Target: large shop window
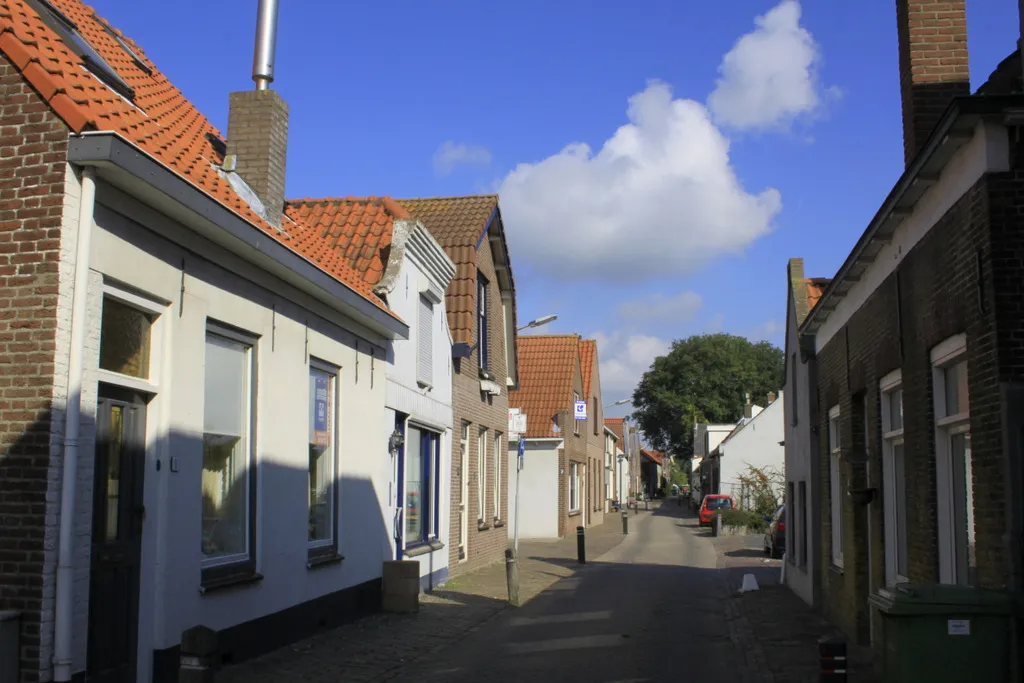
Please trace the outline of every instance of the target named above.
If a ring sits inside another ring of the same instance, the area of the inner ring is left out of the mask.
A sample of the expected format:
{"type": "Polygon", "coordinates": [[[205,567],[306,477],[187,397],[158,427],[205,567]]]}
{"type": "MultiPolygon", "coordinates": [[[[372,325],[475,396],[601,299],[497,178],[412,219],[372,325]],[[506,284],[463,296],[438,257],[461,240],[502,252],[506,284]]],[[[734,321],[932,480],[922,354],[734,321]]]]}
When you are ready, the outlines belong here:
{"type": "Polygon", "coordinates": [[[254,342],[226,330],[214,329],[207,332],[205,348],[205,375],[202,489],[202,546],[204,569],[250,562],[254,570],[255,546],[253,541],[255,514],[255,450],[253,446],[254,398],[255,373],[253,360],[254,342]]]}
{"type": "Polygon", "coordinates": [[[336,523],[337,493],[337,370],[325,364],[311,360],[309,371],[308,506],[308,539],[311,555],[333,554],[337,547],[336,523]]]}
{"type": "Polygon", "coordinates": [[[903,395],[901,372],[897,370],[883,378],[880,383],[882,411],[883,457],[883,496],[886,572],[886,581],[889,586],[908,580],[907,509],[907,490],[904,448],[903,395]]]}
{"type": "Polygon", "coordinates": [[[438,514],[439,434],[410,425],[404,450],[405,460],[404,466],[405,472],[405,542],[407,547],[425,543],[438,536],[438,514]]]}
{"type": "Polygon", "coordinates": [[[579,463],[572,462],[570,465],[569,490],[569,512],[580,512],[580,488],[579,463]]]}
{"type": "Polygon", "coordinates": [[[971,458],[970,407],[965,336],[959,335],[936,346],[932,352],[936,450],[936,475],[938,508],[939,582],[976,585],[976,571],[973,484],[973,471],[971,458]]]}
{"type": "Polygon", "coordinates": [[[829,410],[828,434],[830,455],[830,515],[831,537],[831,557],[833,565],[842,568],[844,559],[843,553],[844,543],[843,500],[842,451],[840,416],[840,409],[838,405],[829,410]]]}

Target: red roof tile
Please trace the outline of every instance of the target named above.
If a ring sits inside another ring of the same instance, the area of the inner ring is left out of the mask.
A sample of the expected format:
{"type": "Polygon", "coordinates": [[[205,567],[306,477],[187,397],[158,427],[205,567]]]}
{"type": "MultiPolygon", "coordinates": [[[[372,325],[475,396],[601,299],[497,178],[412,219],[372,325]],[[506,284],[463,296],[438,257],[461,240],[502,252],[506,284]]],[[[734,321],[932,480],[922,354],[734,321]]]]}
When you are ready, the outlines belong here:
{"type": "Polygon", "coordinates": [[[808,312],[812,310],[820,299],[825,289],[832,280],[829,278],[807,278],[806,283],[808,299],[808,312]]]}
{"type": "Polygon", "coordinates": [[[594,364],[597,357],[597,344],[596,340],[587,340],[581,339],[579,344],[584,395],[589,402],[591,395],[591,384],[593,376],[594,364]]]}
{"type": "Polygon", "coordinates": [[[332,270],[339,260],[360,274],[365,282],[371,285],[377,284],[383,275],[393,238],[394,220],[411,218],[409,213],[389,197],[351,198],[336,198],[289,200],[284,211],[296,224],[289,228],[295,247],[302,250],[324,270],[332,270]]]}
{"type": "Polygon", "coordinates": [[[553,419],[559,411],[566,411],[566,418],[561,421],[562,425],[568,424],[572,418],[572,399],[575,374],[579,367],[579,337],[575,335],[528,335],[519,337],[518,353],[519,369],[519,387],[509,392],[509,405],[521,409],[527,416],[527,438],[539,438],[561,436],[561,432],[555,432],[553,419]]]}
{"type": "MultiPolygon", "coordinates": [[[[140,149],[268,235],[314,263],[321,247],[292,238],[287,220],[281,232],[258,216],[217,171],[223,163],[222,136],[130,39],[110,27],[140,59],[141,67],[106,28],[110,25],[96,15],[91,7],[78,0],[49,0],[52,5],[74,23],[80,35],[134,92],[131,103],[86,69],[84,60],[71,50],[25,0],[0,0],[0,50],[50,105],[74,133],[90,130],[114,132],[140,149]]],[[[322,269],[379,307],[388,310],[372,290],[372,285],[343,259],[335,259],[322,269]]]]}
{"type": "Polygon", "coordinates": [[[624,426],[623,428],[624,418],[605,418],[605,425],[615,433],[621,443],[623,440],[624,426]]]}

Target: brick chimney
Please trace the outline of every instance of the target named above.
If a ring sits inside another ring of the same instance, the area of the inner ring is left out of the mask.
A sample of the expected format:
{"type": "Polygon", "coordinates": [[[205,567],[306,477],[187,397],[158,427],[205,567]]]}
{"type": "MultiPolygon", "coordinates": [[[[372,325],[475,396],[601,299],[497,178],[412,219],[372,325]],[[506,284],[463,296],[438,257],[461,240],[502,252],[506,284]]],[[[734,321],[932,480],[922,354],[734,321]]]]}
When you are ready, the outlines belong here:
{"type": "Polygon", "coordinates": [[[770,405],[776,401],[777,397],[775,392],[768,392],[766,398],[766,405],[770,405]]]}
{"type": "Polygon", "coordinates": [[[273,80],[278,8],[278,0],[260,0],[259,4],[253,72],[256,89],[230,93],[226,168],[237,172],[253,190],[265,207],[265,217],[273,226],[280,227],[284,205],[289,109],[287,103],[268,86],[273,80]]]}
{"type": "Polygon", "coordinates": [[[905,158],[905,164],[909,165],[924,145],[953,98],[970,95],[965,0],[897,0],[897,16],[905,158]]]}

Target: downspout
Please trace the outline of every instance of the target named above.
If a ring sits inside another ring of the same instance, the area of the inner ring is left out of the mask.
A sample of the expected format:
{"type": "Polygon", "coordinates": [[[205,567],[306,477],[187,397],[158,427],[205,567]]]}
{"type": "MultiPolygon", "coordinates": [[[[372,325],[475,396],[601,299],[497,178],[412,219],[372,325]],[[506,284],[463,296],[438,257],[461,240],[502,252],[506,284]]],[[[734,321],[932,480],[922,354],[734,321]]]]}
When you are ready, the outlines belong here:
{"type": "Polygon", "coordinates": [[[76,493],[81,415],[81,397],[85,340],[86,336],[89,265],[95,201],[95,184],[94,169],[86,167],[82,173],[72,310],[67,399],[64,430],[64,455],[60,512],[58,559],[56,578],[54,681],[61,682],[71,681],[73,659],[73,636],[74,538],[76,493]]]}

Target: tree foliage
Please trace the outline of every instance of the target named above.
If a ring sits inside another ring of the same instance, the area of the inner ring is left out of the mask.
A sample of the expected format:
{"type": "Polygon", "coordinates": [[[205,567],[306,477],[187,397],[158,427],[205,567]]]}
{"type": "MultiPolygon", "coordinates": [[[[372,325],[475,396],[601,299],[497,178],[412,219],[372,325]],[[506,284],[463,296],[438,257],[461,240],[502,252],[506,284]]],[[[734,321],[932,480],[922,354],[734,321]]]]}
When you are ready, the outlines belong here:
{"type": "Polygon", "coordinates": [[[696,422],[719,423],[735,423],[742,417],[746,393],[751,396],[752,402],[763,405],[767,392],[778,392],[784,383],[784,352],[766,341],[754,343],[743,337],[726,334],[708,334],[675,341],[667,355],[656,358],[651,367],[643,376],[633,395],[633,414],[648,443],[654,448],[684,458],[693,457],[693,429],[696,422]]]}

